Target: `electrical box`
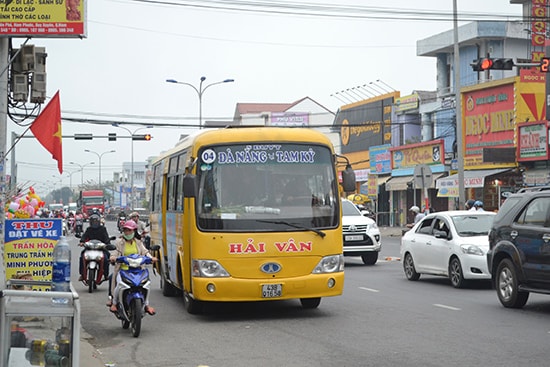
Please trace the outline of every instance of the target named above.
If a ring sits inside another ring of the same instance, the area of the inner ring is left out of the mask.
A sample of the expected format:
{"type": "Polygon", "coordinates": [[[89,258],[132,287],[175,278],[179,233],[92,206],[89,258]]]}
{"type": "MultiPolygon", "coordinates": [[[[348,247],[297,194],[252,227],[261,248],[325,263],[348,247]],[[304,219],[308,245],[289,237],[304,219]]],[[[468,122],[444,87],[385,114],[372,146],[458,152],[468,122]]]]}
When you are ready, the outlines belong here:
{"type": "Polygon", "coordinates": [[[46,61],[47,55],[45,47],[35,47],[35,58],[34,71],[36,72],[45,73],[46,71],[46,61]]]}
{"type": "Polygon", "coordinates": [[[24,45],[26,46],[22,46],[20,54],[21,54],[21,58],[22,70],[25,71],[34,71],[36,61],[35,58],[35,46],[33,45],[24,45]]]}
{"type": "Polygon", "coordinates": [[[25,74],[11,74],[11,87],[12,97],[14,101],[19,102],[26,102],[28,98],[28,76],[25,74]]]}
{"type": "Polygon", "coordinates": [[[31,76],[31,92],[30,99],[31,103],[44,103],[46,96],[46,81],[47,73],[43,72],[34,72],[31,76]]]}

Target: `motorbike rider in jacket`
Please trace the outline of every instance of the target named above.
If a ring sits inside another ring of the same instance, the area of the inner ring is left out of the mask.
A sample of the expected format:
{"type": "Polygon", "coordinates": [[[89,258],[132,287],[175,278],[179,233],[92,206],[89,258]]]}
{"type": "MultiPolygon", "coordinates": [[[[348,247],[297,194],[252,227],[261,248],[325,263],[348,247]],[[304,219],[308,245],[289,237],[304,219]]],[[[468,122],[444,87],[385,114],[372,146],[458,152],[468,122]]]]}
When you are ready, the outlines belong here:
{"type": "MultiPolygon", "coordinates": [[[[107,304],[110,308],[110,312],[117,312],[118,297],[119,291],[119,285],[122,281],[119,273],[120,269],[128,266],[124,264],[115,263],[119,256],[127,256],[133,254],[138,254],[144,256],[150,257],[153,261],[157,261],[157,258],[151,255],[148,249],[147,250],[141,241],[135,237],[137,225],[133,220],[127,220],[123,226],[123,235],[116,240],[115,243],[116,249],[112,251],[110,259],[115,265],[115,269],[113,273],[115,281],[111,286],[111,293],[112,297],[107,304]]],[[[156,313],[155,309],[148,304],[149,293],[145,300],[145,311],[150,315],[155,315],[156,313]]]]}
{"type": "MultiPolygon", "coordinates": [[[[100,216],[97,214],[92,214],[89,219],[89,225],[86,230],[81,237],[80,241],[79,246],[83,246],[85,242],[92,240],[98,240],[106,244],[110,243],[110,239],[106,228],[100,222],[100,216]]],[[[109,258],[110,254],[108,250],[103,250],[105,256],[103,261],[104,273],[104,279],[107,280],[109,276],[109,258]]],[[[80,276],[79,281],[82,281],[83,277],[84,265],[84,254],[86,250],[81,251],[81,256],[79,264],[79,270],[80,276]]]]}

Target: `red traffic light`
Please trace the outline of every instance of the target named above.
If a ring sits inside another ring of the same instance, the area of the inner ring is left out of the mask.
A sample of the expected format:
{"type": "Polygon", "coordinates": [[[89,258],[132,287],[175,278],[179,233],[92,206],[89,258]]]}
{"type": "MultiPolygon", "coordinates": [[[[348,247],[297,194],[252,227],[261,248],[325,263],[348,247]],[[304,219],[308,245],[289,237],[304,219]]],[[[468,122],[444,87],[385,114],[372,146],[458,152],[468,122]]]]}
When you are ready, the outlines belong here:
{"type": "Polygon", "coordinates": [[[152,138],[151,134],[138,134],[136,135],[132,135],[132,140],[141,140],[150,141],[152,138]]]}
{"type": "Polygon", "coordinates": [[[481,64],[480,66],[481,70],[488,70],[492,68],[494,63],[493,59],[487,58],[483,59],[482,58],[481,64]]]}

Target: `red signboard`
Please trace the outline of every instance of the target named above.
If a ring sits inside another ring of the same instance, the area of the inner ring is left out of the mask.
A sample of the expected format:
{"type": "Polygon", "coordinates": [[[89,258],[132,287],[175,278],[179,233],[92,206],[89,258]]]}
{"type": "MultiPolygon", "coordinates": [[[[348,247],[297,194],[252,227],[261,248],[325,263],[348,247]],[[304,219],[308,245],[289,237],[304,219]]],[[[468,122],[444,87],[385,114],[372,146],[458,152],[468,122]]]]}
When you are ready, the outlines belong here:
{"type": "Polygon", "coordinates": [[[483,159],[483,148],[505,148],[514,147],[514,136],[515,132],[514,115],[514,84],[510,83],[493,87],[463,93],[464,119],[464,166],[470,168],[477,166],[478,169],[484,164],[483,159]]]}

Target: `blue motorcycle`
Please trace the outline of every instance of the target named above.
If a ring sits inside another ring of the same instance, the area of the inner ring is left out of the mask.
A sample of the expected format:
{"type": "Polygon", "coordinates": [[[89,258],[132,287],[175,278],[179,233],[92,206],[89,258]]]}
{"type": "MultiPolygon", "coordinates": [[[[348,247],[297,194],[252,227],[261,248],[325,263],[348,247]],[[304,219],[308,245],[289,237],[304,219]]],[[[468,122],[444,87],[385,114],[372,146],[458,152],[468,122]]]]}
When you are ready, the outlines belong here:
{"type": "Polygon", "coordinates": [[[145,302],[149,292],[150,284],[149,271],[144,266],[152,263],[152,258],[135,254],[127,256],[121,256],[116,259],[116,263],[126,264],[129,268],[126,270],[120,269],[121,283],[119,289],[116,317],[121,320],[123,329],[127,329],[131,326],[132,333],[134,337],[138,337],[141,330],[141,321],[145,313],[145,302]]]}

